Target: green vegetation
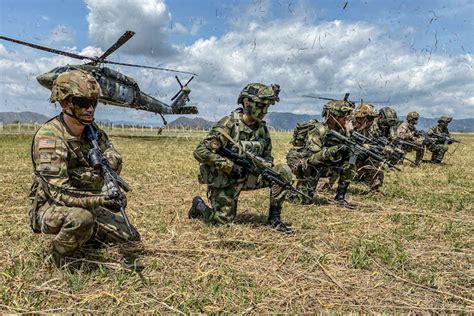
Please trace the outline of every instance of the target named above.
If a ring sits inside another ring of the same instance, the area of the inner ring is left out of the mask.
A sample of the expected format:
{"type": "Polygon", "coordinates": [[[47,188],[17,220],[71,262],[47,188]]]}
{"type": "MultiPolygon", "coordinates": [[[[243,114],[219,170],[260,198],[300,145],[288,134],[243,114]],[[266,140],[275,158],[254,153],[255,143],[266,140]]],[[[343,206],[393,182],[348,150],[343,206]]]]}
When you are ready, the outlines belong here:
{"type": "MultiPolygon", "coordinates": [[[[140,231],[144,241],[144,249],[138,258],[146,269],[140,274],[123,268],[124,257],[116,247],[87,252],[84,259],[78,259],[77,268],[71,271],[61,271],[55,268],[49,256],[50,236],[33,234],[27,224],[28,195],[31,182],[30,135],[0,135],[0,202],[2,206],[0,230],[0,311],[4,313],[65,313],[69,312],[146,313],[308,313],[317,311],[343,313],[351,311],[366,313],[474,313],[473,265],[474,145],[474,134],[458,134],[464,145],[451,147],[444,166],[424,165],[417,169],[404,164],[401,172],[387,173],[383,196],[371,196],[363,185],[351,186],[349,199],[360,206],[356,211],[340,209],[332,205],[310,206],[285,205],[283,219],[298,231],[295,236],[284,236],[265,228],[268,203],[268,191],[244,192],[240,199],[236,224],[214,227],[187,219],[187,212],[194,194],[206,195],[206,187],[197,183],[197,164],[191,155],[203,132],[163,131],[162,136],[140,134],[136,131],[127,137],[122,131],[112,131],[112,141],[124,157],[123,175],[133,189],[128,196],[128,213],[131,220],[140,231]]],[[[273,144],[276,161],[284,162],[291,134],[274,134],[273,144]]]]}

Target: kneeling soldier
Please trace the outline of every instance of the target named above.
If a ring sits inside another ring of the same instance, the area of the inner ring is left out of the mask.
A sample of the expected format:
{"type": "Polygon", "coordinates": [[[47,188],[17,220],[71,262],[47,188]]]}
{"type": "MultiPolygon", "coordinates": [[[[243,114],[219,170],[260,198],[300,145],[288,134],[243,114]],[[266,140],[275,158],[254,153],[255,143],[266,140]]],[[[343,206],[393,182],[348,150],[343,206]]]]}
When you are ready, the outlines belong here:
{"type": "Polygon", "coordinates": [[[32,203],[29,213],[30,225],[35,233],[56,234],[52,244],[53,257],[57,266],[64,264],[64,257],[73,253],[93,237],[101,241],[122,242],[139,239],[139,235],[134,228],[128,229],[124,217],[111,212],[118,212],[126,206],[126,200],[124,194],[117,194],[115,198],[110,198],[108,192],[110,184],[105,182],[100,170],[95,169],[89,158],[93,145],[85,130],[91,129],[98,134],[97,142],[109,168],[116,174],[120,172],[122,164],[122,158],[109,141],[108,136],[93,123],[95,110],[100,93],[100,86],[93,76],[83,71],[75,69],[59,75],[52,85],[51,102],[59,101],[63,112],[44,124],[34,136],[31,150],[34,178],[30,196],[32,203]]]}
{"type": "Polygon", "coordinates": [[[243,106],[227,116],[218,121],[209,133],[199,144],[194,152],[194,156],[200,163],[200,182],[208,185],[208,197],[212,207],[207,206],[201,197],[197,196],[193,199],[192,206],[189,211],[189,218],[199,218],[208,223],[217,224],[223,224],[231,221],[236,217],[237,204],[239,195],[242,190],[252,190],[269,187],[271,191],[268,225],[275,230],[286,233],[292,233],[291,229],[281,222],[280,215],[287,191],[279,185],[272,184],[253,174],[247,174],[246,169],[217,153],[220,147],[226,148],[236,153],[243,154],[242,150],[262,159],[272,167],[282,178],[291,183],[292,176],[289,167],[283,164],[273,165],[272,146],[269,132],[263,119],[267,112],[269,107],[279,101],[279,85],[268,86],[258,83],[253,83],[248,85],[241,91],[237,103],[243,106]]]}

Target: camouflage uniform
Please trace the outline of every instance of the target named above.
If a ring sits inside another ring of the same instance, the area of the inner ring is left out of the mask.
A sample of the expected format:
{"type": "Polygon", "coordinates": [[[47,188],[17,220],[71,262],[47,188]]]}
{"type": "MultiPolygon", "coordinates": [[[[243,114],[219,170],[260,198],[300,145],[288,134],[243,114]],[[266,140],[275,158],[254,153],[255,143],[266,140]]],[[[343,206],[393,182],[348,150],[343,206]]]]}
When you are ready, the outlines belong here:
{"type": "MultiPolygon", "coordinates": [[[[313,197],[318,183],[321,177],[331,177],[335,179],[339,177],[337,198],[344,190],[344,195],[353,176],[353,170],[349,165],[347,161],[347,156],[342,147],[340,142],[335,139],[326,140],[326,135],[329,129],[326,123],[323,123],[313,120],[307,123],[309,128],[305,141],[293,142],[294,147],[292,147],[287,155],[287,162],[296,178],[295,183],[296,188],[300,190],[308,196],[313,197]]],[[[352,112],[352,108],[346,105],[345,101],[331,101],[326,104],[323,116],[327,116],[330,111],[333,115],[346,117],[352,112]]],[[[314,200],[307,200],[291,193],[287,199],[291,202],[305,204],[311,204],[314,200]]],[[[346,133],[344,128],[337,126],[334,130],[342,134],[346,133]]]]}
{"type": "MultiPolygon", "coordinates": [[[[436,163],[441,163],[444,157],[444,156],[448,149],[448,144],[445,144],[443,141],[436,137],[433,137],[433,141],[427,143],[427,147],[432,153],[431,162],[436,163]]],[[[428,136],[434,136],[434,134],[450,137],[450,134],[448,129],[448,125],[452,119],[451,117],[442,116],[438,121],[438,124],[428,130],[428,136]]]]}
{"type": "MultiPolygon", "coordinates": [[[[370,186],[371,191],[378,191],[383,184],[384,177],[383,166],[379,161],[376,161],[369,157],[358,157],[356,164],[356,170],[357,174],[353,181],[365,183],[370,186]]],[[[376,138],[383,131],[372,127],[376,124],[371,123],[378,116],[372,104],[361,104],[354,112],[354,131],[355,131],[369,138],[376,138]],[[356,119],[360,119],[364,120],[365,124],[357,124],[356,119]]]]}
{"type": "Polygon", "coordinates": [[[407,121],[400,124],[397,130],[397,137],[398,137],[404,140],[413,142],[419,147],[417,148],[408,147],[403,149],[408,152],[415,150],[416,154],[415,163],[420,164],[424,154],[424,144],[423,146],[424,141],[423,137],[417,136],[415,132],[416,131],[415,126],[417,123],[420,115],[416,112],[409,112],[407,115],[407,121]]]}
{"type": "MultiPolygon", "coordinates": [[[[270,186],[270,203],[269,224],[272,219],[272,214],[277,213],[278,221],[280,221],[280,212],[287,192],[280,187],[269,183],[254,175],[245,175],[241,177],[233,175],[234,163],[228,159],[215,152],[214,144],[228,148],[235,152],[239,152],[236,143],[246,150],[262,158],[269,163],[273,165],[272,146],[269,132],[264,121],[256,122],[250,126],[246,125],[243,120],[244,110],[240,108],[229,115],[219,120],[204,139],[198,145],[194,152],[194,158],[200,162],[200,169],[199,182],[208,185],[208,198],[212,207],[207,207],[199,197],[195,198],[189,214],[190,218],[202,218],[205,222],[213,224],[223,224],[232,221],[236,215],[238,198],[241,191],[254,190],[270,186]]],[[[291,182],[292,176],[288,166],[281,164],[276,164],[272,169],[279,173],[285,180],[291,182]]],[[[250,87],[255,87],[260,91],[253,94],[261,93],[272,88],[261,84],[250,84],[244,90],[250,87]]],[[[240,97],[238,103],[242,103],[240,97]]],[[[258,98],[258,102],[263,101],[258,98]]]]}
{"type": "MultiPolygon", "coordinates": [[[[33,167],[33,182],[30,195],[31,205],[29,212],[30,226],[37,233],[56,234],[53,244],[53,252],[63,256],[74,252],[94,235],[102,240],[113,241],[127,241],[131,239],[121,216],[115,215],[105,208],[111,205],[102,193],[103,179],[99,172],[91,167],[87,158],[92,146],[84,135],[80,138],[73,136],[65,123],[62,114],[44,124],[37,132],[33,140],[31,151],[33,167]]],[[[109,141],[105,132],[99,130],[99,136],[98,143],[112,169],[119,173],[122,165],[122,158],[109,141]]],[[[84,74],[71,74],[73,80],[82,81],[84,74]]],[[[59,75],[57,79],[63,79],[71,73],[59,75]]],[[[53,88],[53,93],[62,93],[53,88]]]]}
{"type": "Polygon", "coordinates": [[[389,107],[385,107],[381,109],[380,108],[378,116],[375,120],[370,129],[369,133],[370,137],[376,138],[383,137],[389,140],[393,140],[396,136],[396,131],[397,127],[400,122],[399,121],[395,110],[389,107]]]}

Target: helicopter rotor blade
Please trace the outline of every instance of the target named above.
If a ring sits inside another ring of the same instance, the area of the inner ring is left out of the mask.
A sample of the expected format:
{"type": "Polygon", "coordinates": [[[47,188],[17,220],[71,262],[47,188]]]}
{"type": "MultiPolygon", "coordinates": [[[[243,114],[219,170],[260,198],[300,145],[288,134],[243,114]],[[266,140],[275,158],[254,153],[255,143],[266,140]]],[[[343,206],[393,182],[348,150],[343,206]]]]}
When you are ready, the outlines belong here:
{"type": "Polygon", "coordinates": [[[132,37],[136,34],[132,31],[126,31],[121,37],[98,58],[98,62],[103,62],[108,56],[114,52],[124,44],[132,37]]]}
{"type": "Polygon", "coordinates": [[[303,95],[303,97],[306,97],[320,99],[325,100],[336,101],[337,99],[323,97],[308,95],[303,95]]]}
{"type": "Polygon", "coordinates": [[[178,73],[189,74],[194,76],[198,76],[197,74],[190,72],[182,71],[171,69],[159,67],[155,67],[142,65],[131,64],[125,63],[116,62],[105,60],[104,60],[100,62],[105,63],[125,66],[140,68],[151,69],[166,71],[178,73]]]}
{"type": "Polygon", "coordinates": [[[4,36],[0,36],[0,40],[1,39],[12,42],[22,45],[31,47],[37,49],[56,54],[66,56],[72,58],[83,60],[85,59],[92,60],[93,60],[93,58],[63,51],[46,47],[26,42],[10,38],[4,36]]]}

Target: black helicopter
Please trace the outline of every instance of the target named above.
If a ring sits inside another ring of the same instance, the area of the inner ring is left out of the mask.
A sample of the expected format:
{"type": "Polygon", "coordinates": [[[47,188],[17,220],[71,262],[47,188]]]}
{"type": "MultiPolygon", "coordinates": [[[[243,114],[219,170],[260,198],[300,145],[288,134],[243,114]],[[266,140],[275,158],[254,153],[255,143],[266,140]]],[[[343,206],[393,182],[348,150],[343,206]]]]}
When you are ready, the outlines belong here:
{"type": "MultiPolygon", "coordinates": [[[[303,97],[320,99],[322,100],[335,101],[343,101],[345,102],[347,106],[354,108],[356,107],[356,103],[359,102],[359,101],[355,101],[349,100],[349,97],[350,93],[345,93],[344,98],[341,100],[342,99],[337,99],[325,97],[310,95],[302,95],[303,97]]],[[[377,103],[381,104],[386,103],[391,103],[388,101],[366,101],[360,98],[360,104],[364,103],[364,101],[367,103],[377,103]]]]}
{"type": "Polygon", "coordinates": [[[166,121],[163,116],[167,114],[197,114],[199,110],[194,106],[186,106],[191,91],[187,86],[197,74],[193,73],[165,68],[131,64],[109,61],[106,58],[128,41],[136,33],[132,31],[126,31],[116,42],[99,57],[90,57],[54,49],[18,40],[10,38],[0,35],[0,39],[31,47],[37,49],[77,59],[90,61],[88,63],[79,65],[68,65],[55,68],[48,72],[40,75],[36,78],[41,85],[51,90],[53,82],[59,74],[74,69],[82,69],[92,74],[98,82],[101,88],[100,103],[143,110],[159,114],[162,118],[166,126],[166,121]],[[141,91],[136,81],[130,77],[109,68],[103,66],[102,64],[109,64],[150,69],[154,69],[192,75],[190,79],[183,85],[177,76],[175,76],[180,86],[180,90],[171,99],[172,103],[169,105],[141,91]]]}

